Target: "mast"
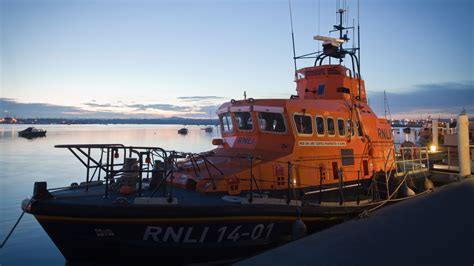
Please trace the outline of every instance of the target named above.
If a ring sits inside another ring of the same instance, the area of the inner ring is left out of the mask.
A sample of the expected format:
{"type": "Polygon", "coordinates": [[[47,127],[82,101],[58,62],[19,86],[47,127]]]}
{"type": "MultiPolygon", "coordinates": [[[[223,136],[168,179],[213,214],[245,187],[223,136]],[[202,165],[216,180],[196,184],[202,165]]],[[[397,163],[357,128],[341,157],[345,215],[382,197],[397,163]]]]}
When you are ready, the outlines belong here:
{"type": "Polygon", "coordinates": [[[391,112],[389,106],[388,99],[386,95],[386,91],[384,89],[384,105],[385,119],[387,119],[387,112],[389,115],[389,120],[392,121],[391,112]]]}
{"type": "Polygon", "coordinates": [[[360,90],[361,83],[361,79],[360,64],[361,60],[360,51],[360,13],[360,4],[359,0],[357,2],[357,16],[358,20],[357,31],[358,36],[357,37],[358,45],[357,49],[358,57],[358,68],[359,90],[359,100],[361,97],[361,88],[360,90]]]}
{"type": "Polygon", "coordinates": [[[295,82],[297,78],[297,66],[296,59],[295,42],[294,35],[293,22],[292,15],[291,0],[288,0],[289,7],[290,23],[291,27],[292,43],[293,54],[294,68],[295,82]]]}

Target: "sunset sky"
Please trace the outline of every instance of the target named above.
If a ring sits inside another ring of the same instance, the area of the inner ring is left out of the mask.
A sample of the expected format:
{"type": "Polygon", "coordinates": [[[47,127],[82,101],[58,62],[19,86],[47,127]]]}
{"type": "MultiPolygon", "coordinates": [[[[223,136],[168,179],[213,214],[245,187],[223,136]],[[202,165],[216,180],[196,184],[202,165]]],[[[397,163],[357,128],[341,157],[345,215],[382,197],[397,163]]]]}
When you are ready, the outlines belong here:
{"type": "MultiPolygon", "coordinates": [[[[172,116],[208,118],[223,101],[242,98],[244,89],[251,98],[287,98],[295,92],[288,4],[286,0],[163,1],[61,0],[0,0],[0,116],[33,117],[135,117],[152,118],[172,116]]],[[[474,114],[474,0],[360,0],[361,50],[362,71],[371,105],[379,114],[383,116],[383,90],[387,91],[392,112],[404,117],[437,116],[447,117],[460,113],[464,107],[470,115],[474,114]]],[[[336,0],[331,0],[292,1],[297,55],[316,51],[319,44],[311,38],[319,33],[325,36],[335,22],[336,0]]],[[[357,21],[357,0],[347,0],[351,25],[353,17],[357,21]]],[[[310,66],[313,62],[299,61],[298,67],[310,66]]]]}

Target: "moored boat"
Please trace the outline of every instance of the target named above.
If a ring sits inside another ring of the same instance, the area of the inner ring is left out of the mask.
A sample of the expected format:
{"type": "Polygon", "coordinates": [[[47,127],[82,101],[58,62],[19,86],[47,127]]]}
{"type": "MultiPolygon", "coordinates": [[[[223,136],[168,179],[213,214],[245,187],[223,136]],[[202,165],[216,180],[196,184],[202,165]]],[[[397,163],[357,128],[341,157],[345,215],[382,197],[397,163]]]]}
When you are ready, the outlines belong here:
{"type": "Polygon", "coordinates": [[[57,189],[48,189],[46,182],[35,182],[32,199],[26,199],[22,205],[23,210],[34,215],[68,261],[97,261],[109,263],[122,263],[150,261],[179,264],[237,260],[336,224],[382,206],[398,195],[407,176],[397,175],[396,153],[388,120],[377,117],[368,104],[356,48],[344,49],[343,45],[349,41],[342,22],[344,10],[337,11],[341,22],[334,27],[340,34],[340,38],[316,36],[315,40],[323,40],[323,52],[314,53],[315,65],[295,71],[297,94],[285,99],[255,99],[231,100],[217,109],[222,137],[214,140],[215,150],[199,153],[185,153],[154,147],[140,147],[117,144],[104,144],[56,145],[72,152],[86,168],[86,180],[83,184],[57,189]],[[352,68],[345,67],[342,61],[349,57],[352,68]]]}
{"type": "Polygon", "coordinates": [[[212,126],[208,126],[202,129],[203,130],[208,133],[212,133],[213,131],[213,127],[212,126]]]}
{"type": "Polygon", "coordinates": [[[186,128],[182,128],[178,130],[178,134],[184,135],[188,134],[188,129],[186,128]]]}
{"type": "Polygon", "coordinates": [[[29,138],[42,137],[46,136],[46,132],[48,131],[42,129],[38,129],[34,127],[29,127],[26,129],[18,132],[18,136],[20,137],[29,138]]]}

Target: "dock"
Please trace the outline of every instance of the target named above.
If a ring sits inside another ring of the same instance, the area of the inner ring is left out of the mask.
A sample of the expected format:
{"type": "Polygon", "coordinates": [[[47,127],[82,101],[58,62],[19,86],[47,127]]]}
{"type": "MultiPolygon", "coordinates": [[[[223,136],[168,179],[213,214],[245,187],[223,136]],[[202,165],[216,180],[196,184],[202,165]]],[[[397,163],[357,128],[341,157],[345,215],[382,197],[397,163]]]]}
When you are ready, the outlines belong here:
{"type": "Polygon", "coordinates": [[[235,264],[240,266],[269,264],[274,265],[474,265],[474,176],[460,181],[438,188],[434,191],[410,200],[398,203],[381,209],[368,215],[368,217],[352,220],[271,250],[235,264]]]}

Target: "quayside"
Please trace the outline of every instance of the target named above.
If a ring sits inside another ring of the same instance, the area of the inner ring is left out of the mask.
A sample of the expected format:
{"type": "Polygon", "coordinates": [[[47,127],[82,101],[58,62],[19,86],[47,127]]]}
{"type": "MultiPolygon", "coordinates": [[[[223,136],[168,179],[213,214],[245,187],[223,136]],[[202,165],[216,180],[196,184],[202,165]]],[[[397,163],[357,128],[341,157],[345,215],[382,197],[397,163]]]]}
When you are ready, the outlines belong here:
{"type": "Polygon", "coordinates": [[[301,56],[294,59],[314,59],[314,65],[295,70],[296,94],[284,99],[259,99],[247,98],[223,103],[217,111],[220,120],[221,138],[213,140],[215,150],[199,153],[186,153],[154,147],[139,147],[120,144],[79,144],[57,145],[56,148],[69,150],[85,168],[85,181],[60,188],[48,188],[46,182],[35,182],[33,197],[22,202],[22,209],[35,217],[62,253],[68,262],[92,261],[118,264],[143,261],[161,261],[179,264],[238,260],[388,205],[429,191],[433,186],[426,173],[429,166],[427,149],[412,147],[395,149],[391,127],[386,119],[378,118],[367,102],[365,84],[360,73],[359,48],[344,48],[350,40],[345,32],[354,28],[346,28],[341,21],[346,10],[340,9],[336,12],[340,20],[333,30],[339,34],[338,38],[316,36],[314,40],[323,41],[323,51],[301,56]]]}

